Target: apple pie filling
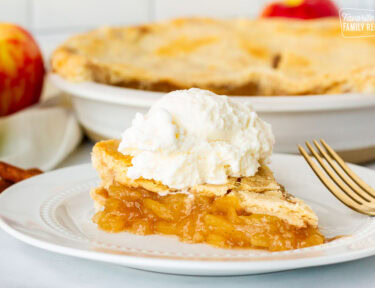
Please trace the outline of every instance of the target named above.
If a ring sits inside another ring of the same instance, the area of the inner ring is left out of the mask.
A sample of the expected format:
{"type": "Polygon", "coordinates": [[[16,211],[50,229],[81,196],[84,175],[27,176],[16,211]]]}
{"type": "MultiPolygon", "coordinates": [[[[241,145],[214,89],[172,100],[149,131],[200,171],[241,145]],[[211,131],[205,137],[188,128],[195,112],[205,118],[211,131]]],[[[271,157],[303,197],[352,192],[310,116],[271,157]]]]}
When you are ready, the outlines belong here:
{"type": "Polygon", "coordinates": [[[322,244],[325,240],[318,228],[313,226],[299,227],[294,226],[277,217],[263,214],[253,214],[245,212],[240,205],[238,198],[230,193],[220,197],[179,193],[168,194],[163,196],[142,188],[134,188],[114,183],[106,189],[102,187],[92,190],[92,197],[101,207],[93,217],[93,221],[103,230],[109,232],[117,232],[126,231],[141,235],[160,234],[177,235],[181,241],[192,243],[205,243],[224,248],[252,248],[265,249],[271,251],[279,251],[307,247],[322,244]]]}

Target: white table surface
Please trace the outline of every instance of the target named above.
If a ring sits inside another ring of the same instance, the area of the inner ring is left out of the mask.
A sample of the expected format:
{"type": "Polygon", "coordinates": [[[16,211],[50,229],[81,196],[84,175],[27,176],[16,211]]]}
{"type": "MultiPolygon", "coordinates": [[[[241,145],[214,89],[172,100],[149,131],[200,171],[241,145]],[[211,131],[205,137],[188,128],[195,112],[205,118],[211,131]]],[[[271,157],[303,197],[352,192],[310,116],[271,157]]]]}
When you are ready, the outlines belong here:
{"type": "MultiPolygon", "coordinates": [[[[109,264],[80,259],[56,254],[32,247],[13,238],[0,230],[0,287],[8,288],[19,287],[26,288],[33,287],[44,288],[42,287],[71,288],[78,287],[83,288],[90,287],[135,287],[139,288],[148,287],[158,288],[197,287],[230,287],[234,288],[241,287],[255,287],[259,288],[266,287],[285,287],[289,288],[300,287],[325,287],[375,287],[375,256],[351,262],[327,266],[252,276],[220,277],[205,277],[179,276],[140,271],[109,264]]],[[[59,166],[62,167],[89,162],[92,142],[86,141],[59,166]]],[[[375,162],[366,166],[375,169],[375,162]]]]}

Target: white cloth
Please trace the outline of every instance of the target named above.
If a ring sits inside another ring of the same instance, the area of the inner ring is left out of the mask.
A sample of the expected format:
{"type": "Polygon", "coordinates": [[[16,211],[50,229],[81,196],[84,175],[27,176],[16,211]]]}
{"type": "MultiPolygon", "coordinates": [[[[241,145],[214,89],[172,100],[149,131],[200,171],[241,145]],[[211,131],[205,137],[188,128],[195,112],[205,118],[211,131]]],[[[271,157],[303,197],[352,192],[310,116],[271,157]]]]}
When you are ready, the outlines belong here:
{"type": "Polygon", "coordinates": [[[45,102],[26,109],[9,116],[0,118],[0,160],[24,168],[29,168],[36,167],[45,171],[52,169],[68,156],[78,145],[81,141],[82,137],[82,133],[79,124],[70,108],[65,105],[63,97],[54,97],[45,102]]]}

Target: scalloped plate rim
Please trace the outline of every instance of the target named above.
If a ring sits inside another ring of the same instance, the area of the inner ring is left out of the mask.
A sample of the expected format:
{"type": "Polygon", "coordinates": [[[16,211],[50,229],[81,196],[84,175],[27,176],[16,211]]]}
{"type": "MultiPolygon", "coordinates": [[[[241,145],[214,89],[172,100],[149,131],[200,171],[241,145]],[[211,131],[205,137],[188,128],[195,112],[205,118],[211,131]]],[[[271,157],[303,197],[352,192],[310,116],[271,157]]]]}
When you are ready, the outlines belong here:
{"type": "MultiPolygon", "coordinates": [[[[350,261],[375,255],[375,242],[367,247],[335,255],[321,255],[308,258],[275,260],[263,260],[251,261],[240,259],[234,261],[230,260],[220,261],[176,259],[166,259],[162,257],[157,258],[148,256],[120,255],[112,253],[84,250],[70,246],[59,245],[25,234],[13,227],[12,228],[11,219],[7,219],[6,216],[1,216],[2,212],[0,212],[0,227],[9,234],[22,241],[31,245],[47,250],[61,254],[94,260],[118,264],[133,268],[168,273],[191,275],[241,275],[280,271],[284,270],[317,266],[350,261]]],[[[38,183],[38,178],[43,177],[63,174],[75,169],[82,170],[92,169],[90,164],[83,164],[53,171],[27,180],[15,185],[4,193],[4,195],[11,193],[13,189],[25,189],[29,183],[33,184],[38,183]]],[[[293,155],[274,154],[278,157],[294,159],[301,157],[293,155]]],[[[353,165],[356,170],[368,170],[375,175],[375,171],[366,168],[353,165]]],[[[358,241],[366,240],[369,235],[365,236],[358,241]]],[[[374,233],[371,233],[371,240],[375,239],[374,233]]],[[[42,200],[40,206],[45,202],[46,196],[42,200]]],[[[3,199],[0,194],[0,204],[3,199]]],[[[371,219],[372,226],[375,220],[371,219]]],[[[83,184],[76,183],[75,186],[83,184]]],[[[71,246],[72,241],[68,241],[71,246]]]]}

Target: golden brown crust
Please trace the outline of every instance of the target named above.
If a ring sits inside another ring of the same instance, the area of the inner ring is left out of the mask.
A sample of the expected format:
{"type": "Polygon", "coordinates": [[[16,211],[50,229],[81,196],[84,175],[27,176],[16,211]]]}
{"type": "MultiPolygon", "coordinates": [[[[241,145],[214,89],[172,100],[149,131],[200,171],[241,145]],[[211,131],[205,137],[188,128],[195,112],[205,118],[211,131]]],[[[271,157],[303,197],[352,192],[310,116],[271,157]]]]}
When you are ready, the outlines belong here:
{"type": "Polygon", "coordinates": [[[236,95],[301,95],[358,92],[374,92],[375,59],[371,56],[375,53],[375,41],[370,38],[342,38],[339,21],[334,19],[312,20],[308,21],[275,19],[246,20],[242,19],[222,20],[190,18],[133,27],[113,28],[103,28],[73,37],[67,41],[54,52],[51,61],[52,71],[71,81],[90,81],[132,88],[166,92],[194,87],[211,90],[219,94],[236,95]]]}
{"type": "MultiPolygon", "coordinates": [[[[127,177],[127,168],[131,166],[132,157],[128,155],[124,155],[117,151],[119,140],[112,140],[99,142],[94,146],[92,154],[92,162],[95,169],[97,170],[102,181],[101,187],[105,189],[115,183],[129,187],[145,189],[149,191],[163,195],[164,194],[180,192],[193,194],[200,194],[209,196],[218,197],[229,194],[233,195],[239,199],[241,204],[246,211],[250,213],[265,214],[276,216],[288,222],[289,224],[300,227],[308,225],[317,226],[318,221],[316,216],[309,206],[299,199],[287,193],[283,187],[277,183],[271,170],[265,165],[261,166],[256,175],[249,177],[233,178],[231,176],[226,184],[217,185],[211,184],[197,185],[188,189],[187,191],[181,191],[170,188],[157,181],[145,179],[131,179],[127,177]]],[[[92,191],[92,197],[95,201],[98,207],[102,204],[103,189],[99,188],[92,191]]]]}
{"type": "MultiPolygon", "coordinates": [[[[94,146],[92,154],[92,162],[94,166],[99,173],[104,185],[108,186],[115,182],[124,185],[136,188],[140,187],[153,192],[162,194],[176,192],[180,190],[172,188],[154,180],[142,179],[131,179],[126,176],[127,168],[131,166],[131,161],[132,157],[128,155],[124,155],[117,151],[119,140],[113,139],[99,142],[94,146]]],[[[197,185],[189,189],[189,192],[195,194],[203,194],[221,196],[233,191],[244,191],[263,192],[277,190],[282,190],[281,186],[276,182],[271,171],[267,166],[262,165],[257,174],[251,177],[242,177],[240,178],[230,177],[228,183],[219,185],[211,184],[197,185]]]]}

